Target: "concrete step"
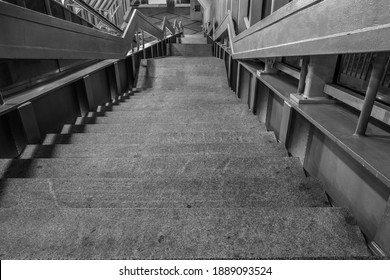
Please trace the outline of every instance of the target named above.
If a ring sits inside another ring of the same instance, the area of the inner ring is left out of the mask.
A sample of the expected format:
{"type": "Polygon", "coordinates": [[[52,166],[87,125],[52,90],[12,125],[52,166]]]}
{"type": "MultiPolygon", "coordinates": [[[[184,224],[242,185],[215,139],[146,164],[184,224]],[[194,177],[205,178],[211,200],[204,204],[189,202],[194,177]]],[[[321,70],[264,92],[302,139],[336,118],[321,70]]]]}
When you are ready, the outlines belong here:
{"type": "Polygon", "coordinates": [[[231,122],[244,125],[248,123],[255,125],[259,124],[259,121],[255,118],[247,120],[244,120],[232,117],[217,116],[213,118],[208,117],[210,116],[199,117],[195,119],[188,116],[182,118],[173,116],[167,116],[166,118],[164,113],[162,116],[156,114],[146,117],[139,116],[141,117],[127,115],[123,116],[97,117],[80,117],[76,119],[75,123],[76,125],[97,124],[119,124],[138,123],[157,124],[188,124],[198,122],[208,122],[218,123],[231,122]]]}
{"type": "Polygon", "coordinates": [[[170,48],[170,52],[171,56],[175,56],[194,57],[212,57],[212,49],[211,45],[205,44],[190,44],[192,43],[184,44],[178,44],[172,43],[174,44],[169,44],[170,48]]]}
{"type": "Polygon", "coordinates": [[[139,74],[142,77],[155,78],[164,77],[164,78],[177,80],[177,78],[185,77],[194,79],[197,78],[211,77],[222,78],[227,76],[226,72],[226,68],[222,61],[223,60],[216,61],[214,60],[208,61],[209,57],[205,62],[198,59],[193,61],[189,63],[186,58],[180,58],[180,64],[172,63],[167,64],[165,61],[163,65],[159,60],[148,60],[143,64],[141,64],[141,70],[139,74]]]}
{"type": "MultiPolygon", "coordinates": [[[[195,67],[199,67],[208,68],[203,66],[208,66],[216,68],[221,66],[223,70],[224,64],[221,59],[214,57],[181,57],[169,56],[171,57],[157,58],[147,59],[143,59],[141,62],[148,66],[152,65],[157,69],[162,69],[168,67],[178,69],[182,69],[186,71],[190,71],[195,67]]],[[[211,44],[210,46],[211,50],[211,44]]]]}
{"type": "Polygon", "coordinates": [[[181,97],[177,98],[175,97],[151,96],[145,97],[135,97],[120,103],[116,106],[125,107],[129,107],[147,105],[156,105],[158,104],[162,106],[171,107],[177,107],[186,105],[188,107],[198,107],[204,105],[211,105],[222,106],[226,104],[229,105],[236,105],[240,104],[238,100],[232,97],[228,98],[198,98],[200,97],[185,98],[181,97]]]}
{"type": "Polygon", "coordinates": [[[216,144],[189,144],[159,145],[153,146],[149,145],[125,144],[98,144],[92,145],[78,144],[74,144],[40,145],[27,145],[23,152],[19,157],[20,159],[39,158],[85,158],[89,157],[98,158],[122,158],[138,156],[177,155],[211,155],[215,154],[246,157],[270,156],[275,157],[286,157],[287,153],[284,147],[276,142],[272,144],[265,142],[266,143],[224,144],[220,143],[216,144]]]}
{"type": "Polygon", "coordinates": [[[326,196],[320,184],[314,180],[306,178],[296,182],[282,182],[278,179],[248,178],[212,179],[206,180],[190,179],[133,179],[129,178],[115,179],[102,178],[98,179],[69,178],[63,179],[54,178],[42,179],[6,179],[0,180],[0,185],[2,192],[0,208],[54,208],[58,207],[65,208],[226,208],[249,207],[253,208],[264,207],[325,207],[329,206],[326,196]]]}
{"type": "Polygon", "coordinates": [[[166,145],[208,143],[222,143],[226,144],[245,143],[258,143],[267,142],[272,144],[276,142],[276,140],[273,132],[266,132],[258,131],[257,133],[253,132],[249,133],[221,132],[212,132],[176,133],[178,132],[156,134],[152,136],[145,134],[132,134],[114,133],[110,134],[104,133],[90,133],[60,134],[47,134],[42,143],[43,145],[66,144],[82,144],[86,145],[103,144],[125,144],[166,145]]]}
{"type": "Polygon", "coordinates": [[[341,208],[269,208],[201,209],[0,209],[0,253],[3,259],[173,259],[216,259],[315,258],[356,258],[369,256],[364,240],[357,226],[351,223],[350,213],[341,208]]]}
{"type": "MultiPolygon", "coordinates": [[[[173,56],[162,59],[153,59],[141,60],[140,69],[140,76],[157,77],[173,77],[174,74],[193,77],[204,76],[226,76],[226,69],[223,61],[219,59],[212,57],[176,57],[173,56]]],[[[211,50],[211,46],[207,47],[211,50]]],[[[178,78],[175,75],[174,78],[178,78]]]]}
{"type": "Polygon", "coordinates": [[[196,106],[188,106],[184,104],[181,106],[170,107],[168,103],[164,107],[161,103],[159,107],[152,105],[159,110],[150,110],[147,108],[154,108],[150,105],[129,103],[127,104],[121,104],[117,106],[112,106],[100,116],[105,116],[111,118],[130,117],[137,118],[151,118],[160,117],[161,119],[174,119],[176,116],[178,122],[181,119],[191,119],[194,121],[198,119],[212,119],[225,118],[228,120],[233,119],[237,122],[249,122],[254,120],[259,123],[258,118],[251,112],[245,104],[237,104],[233,107],[232,104],[226,104],[222,105],[218,104],[199,104],[196,106]],[[145,110],[141,110],[141,108],[146,108],[145,110]]]}
{"type": "Polygon", "coordinates": [[[199,88],[180,89],[174,90],[165,90],[163,91],[150,88],[148,89],[141,89],[131,93],[130,99],[134,99],[134,97],[147,96],[158,96],[167,97],[172,96],[186,98],[196,96],[207,98],[210,96],[215,98],[219,97],[224,98],[225,96],[229,98],[233,97],[237,99],[237,97],[231,89],[220,88],[216,88],[212,90],[209,89],[199,88]]]}
{"type": "Polygon", "coordinates": [[[78,117],[74,124],[114,123],[129,123],[133,122],[154,123],[190,123],[203,122],[224,123],[228,122],[239,123],[247,123],[256,124],[260,123],[257,117],[243,104],[238,105],[234,110],[225,110],[228,108],[220,108],[219,106],[213,111],[201,109],[197,110],[194,108],[211,107],[212,104],[197,104],[191,109],[184,108],[178,104],[174,104],[178,107],[171,108],[171,104],[167,103],[164,109],[164,105],[153,107],[155,108],[162,109],[153,111],[149,109],[153,108],[147,104],[143,105],[128,103],[130,104],[123,104],[110,107],[109,110],[98,114],[89,114],[85,117],[78,117]],[[141,110],[141,108],[145,108],[145,110],[141,110]]]}
{"type": "Polygon", "coordinates": [[[207,44],[207,38],[202,34],[198,35],[185,35],[184,37],[180,37],[178,43],[185,44],[207,44]]]}
{"type": "Polygon", "coordinates": [[[207,113],[211,112],[216,113],[228,115],[241,114],[245,111],[247,115],[253,115],[250,111],[247,105],[243,104],[237,104],[229,103],[211,104],[207,102],[195,104],[183,104],[151,103],[139,104],[128,102],[130,103],[121,103],[120,105],[108,107],[103,111],[168,111],[174,112],[181,111],[195,111],[207,113]]]}
{"type": "Polygon", "coordinates": [[[145,102],[143,103],[150,102],[160,102],[181,103],[189,103],[193,102],[194,103],[203,101],[203,103],[208,102],[223,102],[239,104],[240,100],[233,94],[209,94],[211,93],[203,94],[186,94],[188,95],[181,94],[177,94],[173,95],[168,93],[164,94],[160,94],[156,92],[155,94],[137,94],[123,101],[124,103],[128,103],[139,102],[137,103],[145,102]]]}
{"type": "Polygon", "coordinates": [[[304,175],[299,158],[279,157],[234,157],[223,155],[213,154],[215,155],[183,155],[153,156],[143,157],[137,156],[126,158],[65,158],[43,159],[26,159],[0,160],[0,175],[5,178],[125,178],[184,178],[191,179],[228,178],[236,177],[251,178],[276,178],[289,182],[302,179],[304,175]]]}
{"type": "Polygon", "coordinates": [[[76,133],[123,133],[127,134],[131,133],[142,133],[150,135],[173,132],[210,132],[214,131],[223,132],[244,132],[246,133],[259,131],[266,131],[264,124],[236,123],[212,123],[204,122],[179,124],[163,123],[156,123],[139,122],[135,123],[105,124],[68,125],[64,125],[61,134],[76,133]]]}
{"type": "Polygon", "coordinates": [[[229,90],[228,82],[226,76],[217,77],[209,76],[204,76],[202,77],[189,75],[185,75],[182,73],[181,75],[177,74],[175,79],[168,79],[164,77],[159,76],[155,78],[147,77],[139,77],[139,80],[137,82],[137,87],[142,88],[152,88],[160,90],[170,90],[185,89],[196,90],[194,89],[207,90],[211,91],[215,88],[218,89],[222,89],[229,90]]]}

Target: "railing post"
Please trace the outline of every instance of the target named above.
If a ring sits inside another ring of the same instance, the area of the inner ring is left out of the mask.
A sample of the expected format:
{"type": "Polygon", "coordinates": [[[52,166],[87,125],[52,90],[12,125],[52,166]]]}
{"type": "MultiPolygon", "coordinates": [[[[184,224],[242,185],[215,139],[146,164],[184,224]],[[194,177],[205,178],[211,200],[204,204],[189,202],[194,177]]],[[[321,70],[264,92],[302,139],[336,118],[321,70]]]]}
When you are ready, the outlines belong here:
{"type": "Polygon", "coordinates": [[[356,129],[355,134],[359,136],[365,134],[371,114],[375,101],[382,77],[383,77],[388,59],[389,53],[381,53],[376,56],[374,63],[369,82],[361,112],[356,129]]]}
{"type": "Polygon", "coordinates": [[[229,56],[228,71],[228,80],[230,88],[232,88],[232,81],[231,76],[232,70],[231,72],[232,65],[232,61],[233,59],[231,53],[229,56]]]}
{"type": "Polygon", "coordinates": [[[302,60],[302,64],[301,68],[300,75],[299,83],[297,93],[299,94],[303,94],[305,87],[306,79],[308,71],[308,66],[310,59],[310,57],[308,56],[304,56],[302,60]]]}
{"type": "Polygon", "coordinates": [[[239,96],[240,98],[240,84],[241,68],[241,63],[239,62],[237,62],[237,76],[235,77],[236,79],[236,92],[235,92],[238,98],[239,96]]]}
{"type": "Polygon", "coordinates": [[[334,100],[328,98],[328,96],[324,93],[324,89],[325,85],[333,82],[335,69],[336,69],[338,55],[317,55],[315,56],[310,56],[307,66],[307,70],[306,79],[302,80],[305,73],[301,73],[300,82],[299,87],[296,93],[290,94],[290,99],[294,102],[298,104],[311,104],[315,103],[317,104],[334,103],[334,100]],[[302,91],[303,93],[299,92],[302,91]]]}
{"type": "Polygon", "coordinates": [[[146,58],[145,43],[144,31],[143,29],[142,32],[142,40],[143,52],[143,56],[145,60],[146,58]]]}
{"type": "Polygon", "coordinates": [[[52,13],[50,4],[50,0],[45,0],[44,2],[47,14],[51,16],[52,16],[52,13]]]}
{"type": "Polygon", "coordinates": [[[4,101],[3,96],[1,90],[0,92],[0,105],[4,105],[4,101]]]}
{"type": "Polygon", "coordinates": [[[137,51],[141,50],[140,49],[140,42],[139,33],[139,29],[137,29],[137,51]]]}

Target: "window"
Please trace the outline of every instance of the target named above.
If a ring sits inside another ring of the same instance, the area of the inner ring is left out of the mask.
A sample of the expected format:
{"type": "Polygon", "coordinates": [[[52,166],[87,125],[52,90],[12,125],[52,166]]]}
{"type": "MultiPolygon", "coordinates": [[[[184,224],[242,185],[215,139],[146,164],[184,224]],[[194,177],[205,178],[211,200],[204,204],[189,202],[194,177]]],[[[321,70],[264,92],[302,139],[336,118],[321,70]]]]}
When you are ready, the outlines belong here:
{"type": "MultiPolygon", "coordinates": [[[[368,84],[376,55],[375,53],[359,53],[355,54],[349,54],[341,55],[339,60],[339,64],[337,76],[337,84],[353,90],[363,95],[364,95],[367,89],[368,84]]],[[[387,105],[390,105],[390,71],[389,60],[388,60],[385,72],[381,80],[380,86],[377,97],[377,100],[387,105]]]]}

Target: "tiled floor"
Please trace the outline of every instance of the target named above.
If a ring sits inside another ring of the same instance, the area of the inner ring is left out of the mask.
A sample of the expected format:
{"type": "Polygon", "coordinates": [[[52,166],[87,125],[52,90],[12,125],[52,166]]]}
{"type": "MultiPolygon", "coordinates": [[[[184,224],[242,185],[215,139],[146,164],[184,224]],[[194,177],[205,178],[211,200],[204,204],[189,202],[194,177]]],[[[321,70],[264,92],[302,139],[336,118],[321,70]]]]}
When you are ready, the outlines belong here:
{"type": "MultiPolygon", "coordinates": [[[[184,35],[201,34],[202,32],[201,21],[191,20],[190,15],[190,8],[175,8],[160,7],[156,8],[138,8],[142,13],[149,17],[150,21],[155,24],[161,26],[165,16],[173,25],[174,20],[182,21],[184,35]]],[[[154,40],[154,37],[149,35],[145,33],[145,42],[149,42],[154,40]]]]}

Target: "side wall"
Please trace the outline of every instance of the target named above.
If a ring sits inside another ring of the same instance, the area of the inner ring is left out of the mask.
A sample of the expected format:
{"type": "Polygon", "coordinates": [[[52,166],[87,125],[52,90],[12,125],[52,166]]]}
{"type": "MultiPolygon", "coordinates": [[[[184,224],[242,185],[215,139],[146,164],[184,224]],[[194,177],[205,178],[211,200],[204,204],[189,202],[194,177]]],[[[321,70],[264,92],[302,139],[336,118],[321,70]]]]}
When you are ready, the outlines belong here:
{"type": "Polygon", "coordinates": [[[121,60],[110,60],[99,62],[59,80],[27,90],[5,99],[6,105],[0,105],[0,158],[13,158],[19,155],[27,144],[36,144],[41,142],[47,133],[60,133],[64,124],[72,124],[77,117],[85,117],[88,112],[96,110],[98,106],[113,102],[119,97],[134,88],[141,59],[167,55],[167,44],[175,42],[178,34],[165,40],[150,46],[121,60]]]}
{"type": "Polygon", "coordinates": [[[215,56],[225,59],[230,86],[243,103],[248,104],[249,109],[258,116],[259,121],[265,123],[268,129],[274,132],[278,140],[285,144],[289,154],[299,158],[305,170],[309,175],[320,179],[324,184],[325,190],[333,201],[334,205],[349,208],[353,213],[361,229],[367,238],[372,249],[390,254],[390,244],[389,240],[390,232],[390,188],[365,166],[340,146],[334,135],[322,131],[315,122],[311,119],[301,110],[293,105],[285,93],[296,92],[298,82],[291,78],[282,77],[289,80],[277,80],[274,75],[257,76],[256,70],[247,68],[238,60],[232,59],[230,54],[219,43],[214,43],[213,51],[215,56]]]}

